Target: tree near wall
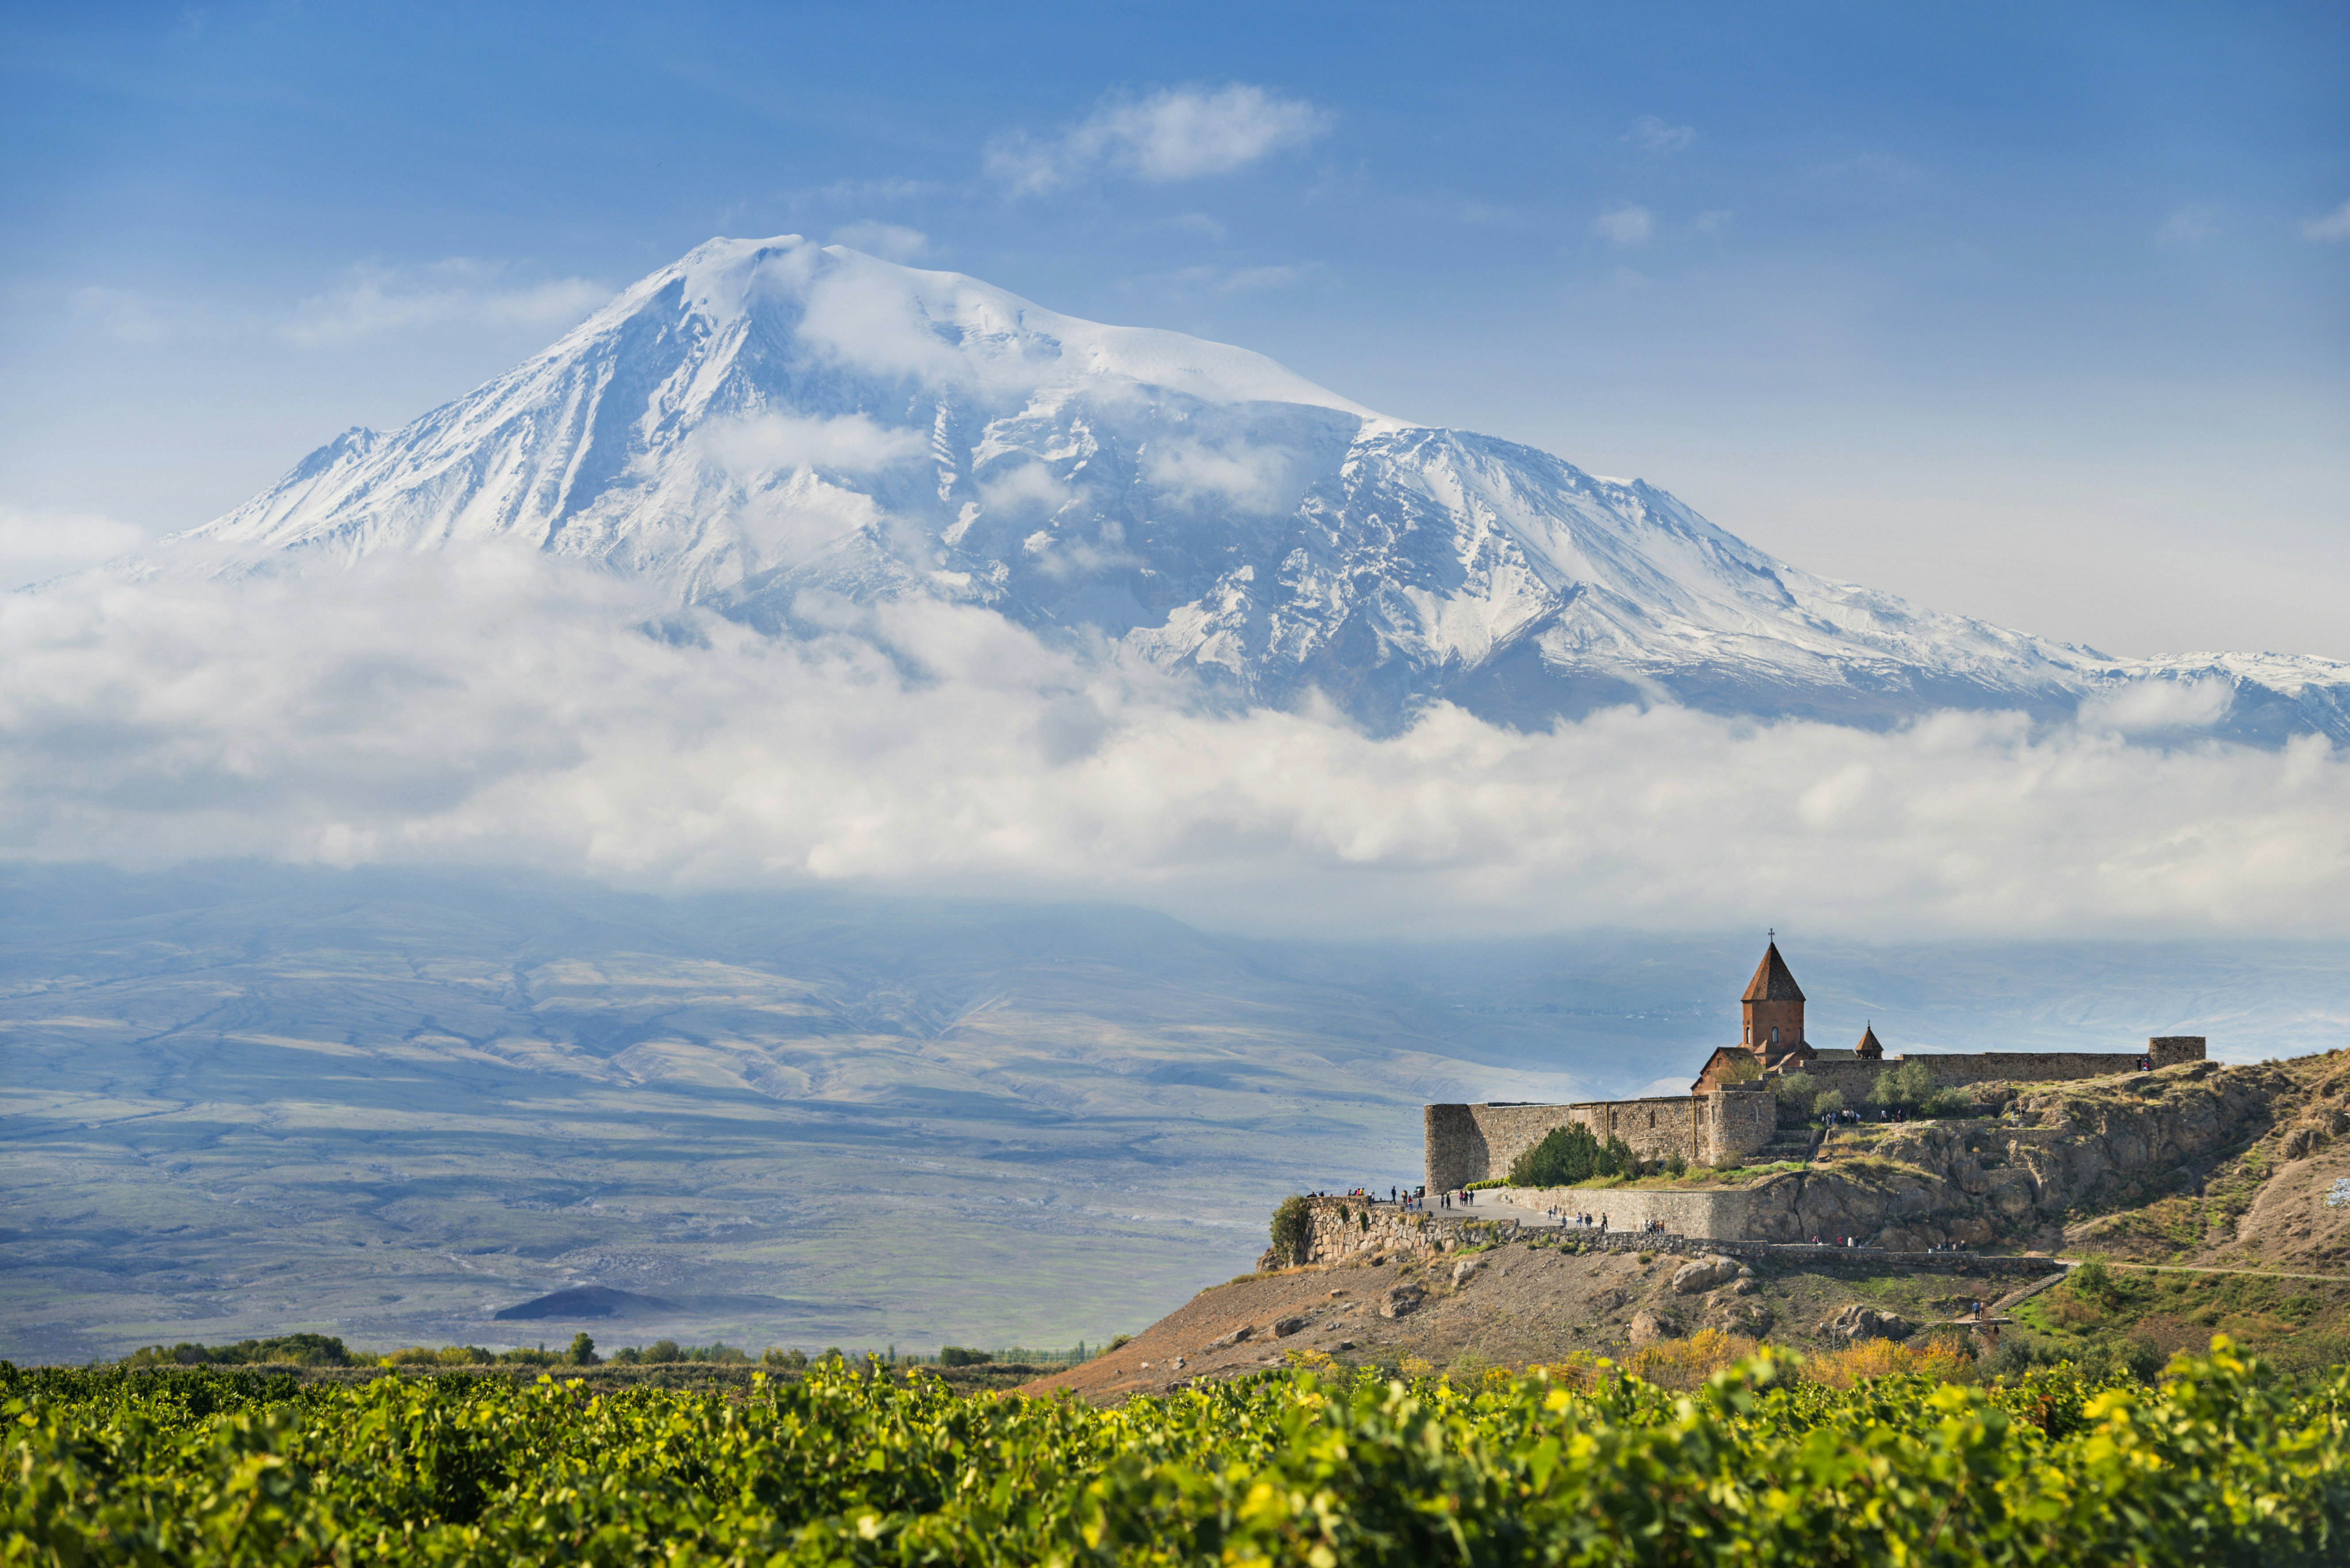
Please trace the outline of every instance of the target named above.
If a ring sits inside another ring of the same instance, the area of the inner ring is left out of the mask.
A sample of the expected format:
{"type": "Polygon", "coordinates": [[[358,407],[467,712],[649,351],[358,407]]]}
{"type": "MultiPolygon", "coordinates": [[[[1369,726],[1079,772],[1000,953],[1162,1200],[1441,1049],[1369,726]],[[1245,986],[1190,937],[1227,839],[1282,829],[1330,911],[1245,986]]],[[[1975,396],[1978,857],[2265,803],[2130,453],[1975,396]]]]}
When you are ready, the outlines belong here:
{"type": "Polygon", "coordinates": [[[1291,1195],[1275,1210],[1270,1227],[1272,1249],[1277,1257],[1293,1267],[1305,1262],[1311,1249],[1312,1220],[1309,1207],[1302,1196],[1291,1195]]]}
{"type": "Polygon", "coordinates": [[[1640,1163],[1635,1152],[1622,1139],[1611,1137],[1603,1144],[1581,1123],[1553,1129],[1544,1138],[1513,1162],[1509,1174],[1509,1186],[1539,1188],[1572,1185],[1596,1177],[1612,1177],[1637,1174],[1640,1163]]]}
{"type": "Polygon", "coordinates": [[[1868,1096],[1873,1103],[1890,1108],[1917,1108],[1933,1096],[1936,1086],[1929,1072],[1923,1061],[1907,1061],[1880,1074],[1868,1096]]]}

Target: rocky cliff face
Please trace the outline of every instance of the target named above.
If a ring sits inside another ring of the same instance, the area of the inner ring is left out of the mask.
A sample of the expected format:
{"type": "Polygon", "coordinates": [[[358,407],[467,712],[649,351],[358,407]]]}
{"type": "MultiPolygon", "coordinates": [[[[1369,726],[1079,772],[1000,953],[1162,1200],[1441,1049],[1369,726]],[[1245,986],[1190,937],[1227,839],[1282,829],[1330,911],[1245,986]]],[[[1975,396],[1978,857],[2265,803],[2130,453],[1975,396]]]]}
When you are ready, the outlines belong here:
{"type": "Polygon", "coordinates": [[[2306,1063],[2231,1067],[2201,1062],[2158,1073],[2057,1085],[1978,1085],[1976,1102],[1993,1117],[1902,1124],[1839,1136],[1812,1170],[1773,1177],[1755,1189],[1754,1235],[1781,1241],[1859,1237],[1866,1244],[1904,1250],[1950,1243],[1978,1245],[2033,1239],[2054,1244],[2068,1216],[2078,1232],[2095,1231],[2101,1213],[2178,1198],[2198,1198],[2258,1147],[2293,1147],[2305,1157],[2329,1145],[2336,1118],[2350,1129],[2350,1117],[2338,1106],[2309,1116],[2306,1063]]]}

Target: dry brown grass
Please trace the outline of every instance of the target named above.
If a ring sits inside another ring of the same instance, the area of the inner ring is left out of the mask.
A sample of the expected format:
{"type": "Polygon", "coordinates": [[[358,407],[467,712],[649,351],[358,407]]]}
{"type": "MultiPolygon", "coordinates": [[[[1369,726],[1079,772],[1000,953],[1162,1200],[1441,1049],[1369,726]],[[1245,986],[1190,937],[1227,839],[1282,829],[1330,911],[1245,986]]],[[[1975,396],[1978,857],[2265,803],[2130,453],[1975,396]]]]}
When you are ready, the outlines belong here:
{"type": "Polygon", "coordinates": [[[1708,1328],[1684,1338],[1658,1341],[1635,1350],[1625,1366],[1631,1374],[1660,1386],[1689,1390],[1703,1384],[1709,1376],[1755,1353],[1760,1346],[1758,1340],[1708,1328]]]}
{"type": "Polygon", "coordinates": [[[1973,1361],[1965,1352],[1935,1340],[1915,1345],[1875,1338],[1807,1358],[1800,1371],[1802,1378],[1844,1390],[1860,1380],[1899,1374],[1918,1374],[1950,1383],[1971,1382],[1974,1376],[1973,1361]]]}

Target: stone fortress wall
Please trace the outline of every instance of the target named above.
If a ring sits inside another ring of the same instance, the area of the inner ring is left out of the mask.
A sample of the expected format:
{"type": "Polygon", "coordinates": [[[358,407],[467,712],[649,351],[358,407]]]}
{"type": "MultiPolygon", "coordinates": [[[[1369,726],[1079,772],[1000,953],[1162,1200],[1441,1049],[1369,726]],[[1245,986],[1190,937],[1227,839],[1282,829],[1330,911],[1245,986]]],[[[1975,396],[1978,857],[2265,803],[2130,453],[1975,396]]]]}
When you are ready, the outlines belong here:
{"type": "MultiPolygon", "coordinates": [[[[1733,1165],[1761,1151],[1775,1136],[1776,1099],[1764,1083],[1752,1083],[1682,1096],[1569,1104],[1431,1105],[1424,1107],[1425,1178],[1430,1193],[1458,1189],[1473,1182],[1504,1179],[1516,1158],[1557,1127],[1581,1123],[1600,1139],[1617,1137],[1643,1159],[1664,1159],[1677,1154],[1695,1164],[1733,1165]]],[[[1813,1060],[1792,1069],[1810,1075],[1821,1088],[1837,1088],[1853,1106],[1861,1104],[1883,1073],[1909,1061],[1923,1062],[1939,1087],[1981,1083],[2069,1081],[2133,1073],[2148,1055],[2157,1069],[2206,1059],[2206,1039],[2199,1036],[2153,1037],[2143,1053],[1912,1053],[1877,1061],[1813,1060]]],[[[1580,1210],[1596,1213],[1586,1193],[1577,1194],[1580,1210]]],[[[1737,1231],[1715,1231],[1683,1233],[1732,1235],[1737,1231]]]]}
{"type": "Polygon", "coordinates": [[[1857,1107],[1874,1087],[1879,1075],[1898,1063],[1923,1062],[1938,1087],[1954,1087],[1986,1082],[2057,1082],[2119,1075],[2137,1071],[2140,1060],[2150,1055],[2155,1069],[2206,1059],[2206,1038],[2198,1036],[2164,1036],[2148,1039],[2147,1051],[2125,1053],[1909,1053],[1878,1061],[1814,1060],[1788,1070],[1810,1076],[1819,1088],[1839,1090],[1848,1106],[1857,1107]]]}
{"type": "Polygon", "coordinates": [[[1698,1095],[1563,1105],[1436,1105],[1424,1107],[1427,1186],[1431,1193],[1461,1188],[1471,1182],[1504,1179],[1516,1159],[1561,1126],[1583,1125],[1600,1141],[1618,1138],[1643,1159],[1663,1160],[1678,1155],[1693,1164],[1732,1165],[1762,1149],[1775,1135],[1775,1098],[1761,1085],[1749,1085],[1698,1095]]]}
{"type": "MultiPolygon", "coordinates": [[[[1450,1210],[1402,1210],[1384,1201],[1322,1196],[1305,1199],[1313,1224],[1305,1266],[1327,1269],[1353,1262],[1425,1261],[1496,1241],[1544,1237],[1586,1250],[1699,1255],[1719,1251],[1749,1258],[1802,1256],[1866,1265],[1889,1259],[1916,1262],[1918,1252],[1878,1247],[1808,1247],[1756,1235],[1758,1195],[1741,1189],[1678,1192],[1569,1189],[1531,1191],[1478,1193],[1479,1201],[1450,1210]],[[1609,1228],[1553,1227],[1540,1216],[1554,1206],[1568,1214],[1607,1215],[1609,1228]],[[1662,1233],[1644,1229],[1651,1220],[1665,1222],[1662,1233]]],[[[1960,1272],[2040,1273],[2063,1267],[2048,1257],[1990,1257],[1969,1252],[1931,1254],[1935,1266],[1960,1272]]],[[[1291,1266],[1269,1250],[1257,1261],[1259,1272],[1291,1266]]]]}

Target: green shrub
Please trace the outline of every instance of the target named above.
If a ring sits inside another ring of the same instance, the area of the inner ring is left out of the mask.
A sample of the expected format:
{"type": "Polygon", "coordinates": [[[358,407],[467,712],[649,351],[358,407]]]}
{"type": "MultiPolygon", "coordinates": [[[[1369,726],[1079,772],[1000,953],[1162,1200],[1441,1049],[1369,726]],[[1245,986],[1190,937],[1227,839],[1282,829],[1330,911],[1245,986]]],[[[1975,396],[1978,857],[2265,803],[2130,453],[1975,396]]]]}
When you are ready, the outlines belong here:
{"type": "Polygon", "coordinates": [[[985,1365],[994,1360],[990,1352],[955,1345],[946,1345],[941,1348],[939,1357],[940,1366],[954,1367],[985,1365]]]}
{"type": "Polygon", "coordinates": [[[592,1366],[599,1364],[600,1359],[596,1352],[595,1343],[588,1334],[583,1331],[575,1334],[565,1358],[568,1364],[580,1366],[592,1366]]]}
{"type": "Polygon", "coordinates": [[[1596,1175],[1604,1150],[1586,1127],[1575,1124],[1554,1129],[1512,1165],[1509,1179],[1512,1186],[1533,1188],[1569,1186],[1596,1175]]]}
{"type": "Polygon", "coordinates": [[[1935,1093],[1936,1087],[1929,1072],[1923,1061],[1908,1061],[1881,1072],[1869,1094],[1870,1102],[1887,1108],[1914,1108],[1922,1105],[1935,1093]]]}
{"type": "Polygon", "coordinates": [[[1306,1199],[1301,1196],[1294,1195],[1284,1199],[1273,1215],[1270,1225],[1271,1249],[1279,1262],[1290,1267],[1305,1262],[1311,1246],[1312,1226],[1311,1210],[1306,1199]]]}
{"type": "Polygon", "coordinates": [[[167,1347],[159,1345],[138,1348],[120,1363],[129,1366],[292,1365],[308,1366],[339,1366],[359,1365],[375,1358],[353,1356],[340,1338],[303,1333],[264,1339],[250,1339],[218,1347],[188,1342],[167,1347]]]}
{"type": "Polygon", "coordinates": [[[760,1362],[764,1366],[789,1370],[803,1370],[808,1366],[808,1356],[797,1348],[786,1349],[771,1345],[763,1352],[760,1362]]]}
{"type": "Polygon", "coordinates": [[[1816,1095],[1812,1102],[1812,1112],[1815,1116],[1825,1117],[1844,1111],[1846,1107],[1845,1097],[1840,1090],[1832,1088],[1816,1095]]]}
{"type": "Polygon", "coordinates": [[[1814,1101],[1822,1091],[1815,1075],[1797,1072],[1779,1075],[1772,1083],[1773,1093],[1779,1100],[1794,1107],[1806,1116],[1812,1114],[1814,1101]]]}

